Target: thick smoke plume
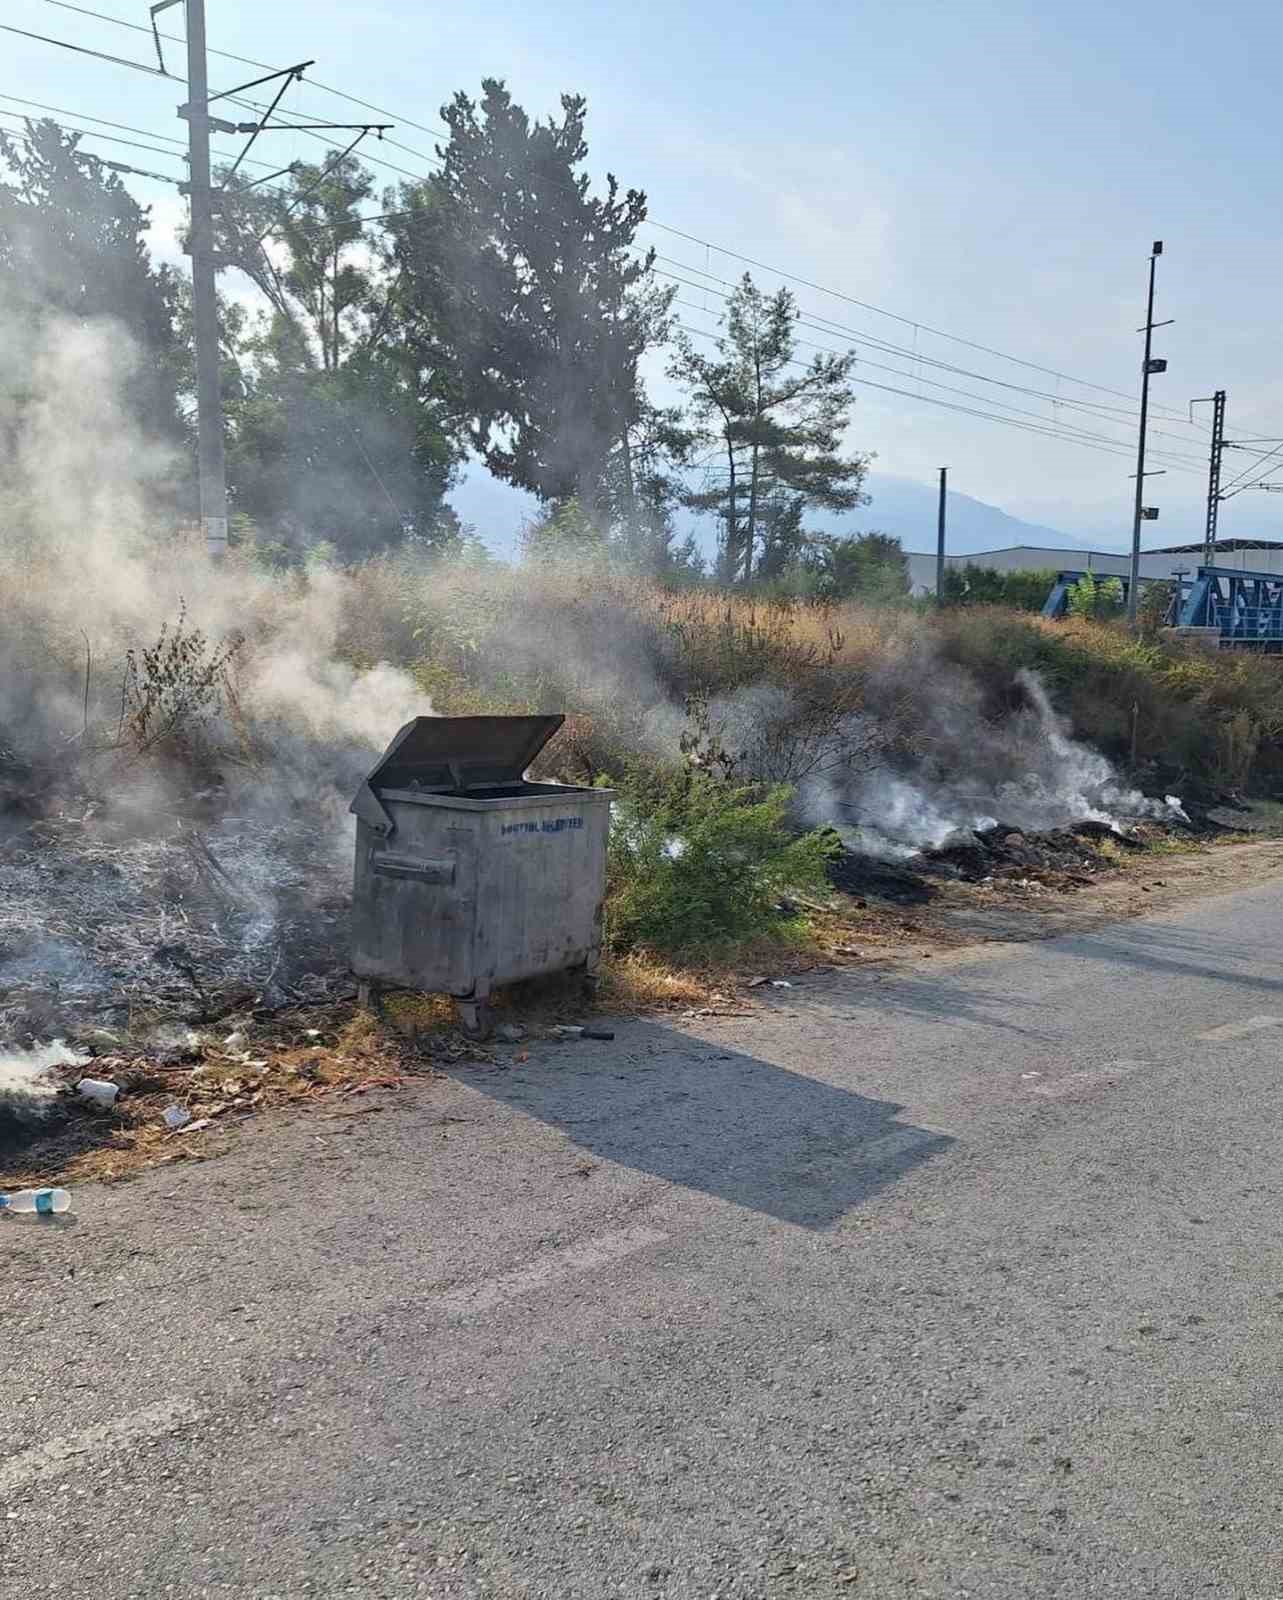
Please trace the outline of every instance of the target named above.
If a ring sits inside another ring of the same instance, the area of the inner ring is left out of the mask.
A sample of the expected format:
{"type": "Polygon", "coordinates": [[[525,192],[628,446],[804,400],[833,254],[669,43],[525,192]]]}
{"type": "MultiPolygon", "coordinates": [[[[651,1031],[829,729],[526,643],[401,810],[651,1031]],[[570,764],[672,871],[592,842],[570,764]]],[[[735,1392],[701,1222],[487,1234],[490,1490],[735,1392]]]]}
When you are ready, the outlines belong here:
{"type": "MultiPolygon", "coordinates": [[[[179,467],[170,452],[141,435],[120,398],[136,357],[128,338],[109,320],[78,324],[51,317],[36,333],[0,320],[0,344],[20,357],[7,370],[24,374],[20,393],[0,394],[0,480],[5,485],[0,544],[8,607],[0,723],[15,729],[39,717],[52,740],[75,733],[83,715],[81,669],[86,651],[101,672],[117,673],[124,650],[147,644],[185,608],[189,624],[216,641],[243,634],[242,688],[252,715],[314,742],[376,744],[400,721],[425,710],[425,696],[408,675],[384,664],[360,672],[340,660],[335,646],[341,625],[341,578],[322,569],[290,583],[234,561],[212,566],[197,540],[164,537],[153,508],[179,467]],[[69,668],[56,685],[49,668],[57,662],[69,668]]],[[[119,683],[100,680],[90,686],[110,703],[119,683]]]]}
{"type": "Polygon", "coordinates": [[[1056,712],[1039,677],[1022,668],[1013,680],[1018,704],[999,719],[986,714],[981,688],[969,675],[936,660],[928,674],[912,686],[920,720],[912,758],[891,762],[876,760],[841,786],[825,781],[812,786],[807,799],[816,815],[834,824],[853,849],[888,857],[906,857],[1002,824],[1024,832],[1039,832],[1091,820],[1117,828],[1122,823],[1180,812],[1176,801],[1156,802],[1124,782],[1105,755],[1073,738],[1067,723],[1056,712]]]}
{"type": "Polygon", "coordinates": [[[137,358],[129,339],[111,321],[19,323],[0,315],[7,387],[0,391],[0,577],[7,605],[0,655],[0,954],[0,1040],[32,1034],[40,1019],[14,999],[42,983],[70,1005],[117,993],[139,1001],[192,973],[209,957],[223,975],[261,984],[280,968],[281,918],[314,924],[325,898],[340,895],[351,868],[347,804],[371,757],[403,722],[432,710],[430,699],[407,673],[384,662],[357,669],[339,653],[344,579],[330,570],[276,576],[235,558],[213,565],[197,538],[175,536],[167,507],[180,463],[139,430],[121,396],[137,358]],[[124,666],[180,621],[182,638],[206,637],[196,668],[238,639],[207,703],[179,719],[184,761],[121,737],[130,710],[124,666]],[[26,848],[34,816],[58,846],[56,874],[26,848]]]}

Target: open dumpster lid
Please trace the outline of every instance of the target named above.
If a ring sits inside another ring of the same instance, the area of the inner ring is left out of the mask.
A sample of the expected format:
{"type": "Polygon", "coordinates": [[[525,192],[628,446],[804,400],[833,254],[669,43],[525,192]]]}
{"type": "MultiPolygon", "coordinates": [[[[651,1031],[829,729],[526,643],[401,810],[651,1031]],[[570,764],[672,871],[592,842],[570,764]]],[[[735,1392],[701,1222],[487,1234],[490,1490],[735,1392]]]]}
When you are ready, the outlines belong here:
{"type": "Polygon", "coordinates": [[[380,790],[417,788],[430,793],[519,783],[530,764],[565,722],[563,713],[515,716],[420,717],[402,727],[365,780],[350,809],[374,824],[376,816],[387,817],[375,798],[380,790]]]}

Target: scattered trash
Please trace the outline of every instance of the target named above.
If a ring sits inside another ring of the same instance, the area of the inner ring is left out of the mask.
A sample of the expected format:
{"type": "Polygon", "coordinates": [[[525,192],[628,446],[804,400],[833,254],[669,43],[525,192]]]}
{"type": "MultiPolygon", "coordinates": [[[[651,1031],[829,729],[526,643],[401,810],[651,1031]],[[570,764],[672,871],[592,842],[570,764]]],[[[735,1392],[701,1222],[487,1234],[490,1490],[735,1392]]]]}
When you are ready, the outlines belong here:
{"type": "Polygon", "coordinates": [[[513,1060],[517,1063],[526,1063],[529,1059],[529,1050],[523,1050],[516,1053],[513,1060]]]}
{"type": "Polygon", "coordinates": [[[191,1120],[191,1113],[184,1107],[175,1103],[165,1108],[162,1114],[165,1124],[172,1130],[176,1130],[182,1127],[191,1120]]]}
{"type": "Polygon", "coordinates": [[[225,1048],[234,1049],[244,1046],[247,1037],[243,1031],[237,1030],[227,1035],[223,1042],[225,1048]]]}
{"type": "Polygon", "coordinates": [[[791,989],[794,985],[790,982],[786,980],[771,980],[771,986],[775,988],[784,989],[791,989]]]}
{"type": "Polygon", "coordinates": [[[611,1028],[596,1026],[590,1026],[583,1029],[583,1036],[588,1039],[603,1041],[614,1041],[616,1032],[611,1028]]]}
{"type": "Polygon", "coordinates": [[[112,1082],[85,1077],[79,1080],[76,1086],[76,1092],[87,1102],[106,1108],[112,1108],[119,1094],[119,1086],[112,1082]]]}
{"type": "Polygon", "coordinates": [[[554,1030],[557,1036],[568,1039],[577,1039],[583,1037],[585,1030],[582,1026],[574,1025],[557,1025],[554,1030]]]}
{"type": "Polygon", "coordinates": [[[11,1211],[17,1214],[62,1214],[70,1209],[71,1197],[65,1189],[57,1188],[24,1189],[13,1193],[0,1193],[0,1211],[11,1211]]]}
{"type": "Polygon", "coordinates": [[[212,1119],[208,1117],[204,1117],[189,1121],[175,1131],[181,1136],[204,1130],[212,1126],[212,1119]]]}
{"type": "Polygon", "coordinates": [[[305,1030],[305,1036],[310,1039],[317,1039],[321,1037],[321,1030],[313,1028],[312,1029],[305,1030]]]}
{"type": "Polygon", "coordinates": [[[495,1029],[496,1035],[503,1042],[514,1043],[520,1042],[524,1038],[525,1030],[517,1024],[502,1024],[495,1029]]]}

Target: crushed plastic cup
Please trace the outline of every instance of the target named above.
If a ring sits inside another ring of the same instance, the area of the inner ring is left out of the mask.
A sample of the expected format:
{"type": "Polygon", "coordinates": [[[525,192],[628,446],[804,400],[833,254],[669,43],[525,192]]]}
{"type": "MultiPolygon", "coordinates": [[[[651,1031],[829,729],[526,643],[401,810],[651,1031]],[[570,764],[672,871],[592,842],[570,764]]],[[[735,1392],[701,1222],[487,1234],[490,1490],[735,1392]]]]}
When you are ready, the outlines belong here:
{"type": "Polygon", "coordinates": [[[175,1103],[165,1108],[162,1114],[165,1124],[172,1130],[178,1130],[191,1120],[191,1113],[184,1107],[175,1103]]]}

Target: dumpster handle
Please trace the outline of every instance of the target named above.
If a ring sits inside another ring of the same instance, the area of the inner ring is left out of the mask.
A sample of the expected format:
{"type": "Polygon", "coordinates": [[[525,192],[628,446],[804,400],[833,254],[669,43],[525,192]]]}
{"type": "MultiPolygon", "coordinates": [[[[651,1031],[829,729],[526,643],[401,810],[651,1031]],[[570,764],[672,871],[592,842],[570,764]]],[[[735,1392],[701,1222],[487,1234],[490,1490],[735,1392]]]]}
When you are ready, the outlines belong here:
{"type": "Polygon", "coordinates": [[[377,874],[391,877],[413,879],[423,882],[447,885],[453,884],[455,875],[455,862],[453,858],[439,859],[423,859],[395,855],[372,848],[369,853],[369,862],[372,871],[377,874]]]}

